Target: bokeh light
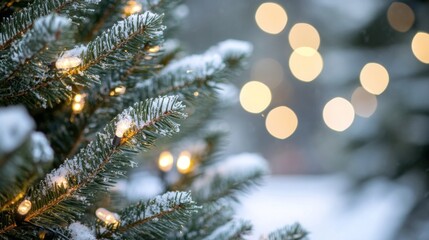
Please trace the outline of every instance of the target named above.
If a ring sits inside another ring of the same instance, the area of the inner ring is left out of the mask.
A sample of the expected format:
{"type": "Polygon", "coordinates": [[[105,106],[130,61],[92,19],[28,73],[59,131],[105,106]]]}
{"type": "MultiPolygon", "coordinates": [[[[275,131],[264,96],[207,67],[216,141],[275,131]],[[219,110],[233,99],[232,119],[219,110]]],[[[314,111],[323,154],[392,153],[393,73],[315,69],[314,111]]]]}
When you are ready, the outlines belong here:
{"type": "Polygon", "coordinates": [[[302,47],[294,50],[291,55],[289,59],[289,66],[292,73],[296,78],[302,81],[307,82],[313,81],[321,72],[323,68],[323,61],[322,57],[317,50],[309,47],[302,47]]]}
{"type": "Polygon", "coordinates": [[[312,25],[305,23],[296,23],[291,29],[289,33],[289,42],[293,50],[302,47],[308,47],[312,48],[316,50],[319,48],[320,42],[320,37],[318,32],[312,25]]]}
{"type": "Polygon", "coordinates": [[[158,166],[161,171],[166,172],[170,171],[173,165],[174,159],[173,160],[173,155],[168,151],[164,151],[160,154],[158,162],[158,166]]]}
{"type": "Polygon", "coordinates": [[[397,31],[402,32],[407,32],[412,26],[415,20],[415,16],[413,11],[407,4],[400,2],[393,2],[388,9],[387,14],[387,18],[389,23],[391,27],[397,31]]]}
{"type": "Polygon", "coordinates": [[[288,21],[288,17],[286,12],[283,7],[278,4],[270,2],[268,2],[260,5],[257,10],[255,14],[255,19],[257,24],[261,30],[270,34],[277,34],[281,32],[285,27],[288,21]]]}
{"type": "Polygon", "coordinates": [[[178,172],[182,174],[186,174],[192,171],[193,166],[192,165],[191,157],[191,153],[187,151],[182,151],[179,156],[176,164],[178,172]]]}
{"type": "Polygon", "coordinates": [[[298,119],[294,111],[289,108],[285,106],[281,106],[273,109],[268,113],[267,117],[265,122],[267,131],[274,137],[280,139],[286,139],[294,133],[297,128],[298,124],[298,119]]]}
{"type": "Polygon", "coordinates": [[[361,87],[357,87],[353,93],[351,98],[351,102],[357,115],[363,117],[370,117],[375,111],[377,107],[377,97],[372,94],[368,92],[364,89],[361,87]]]}
{"type": "Polygon", "coordinates": [[[378,95],[384,92],[388,85],[389,81],[389,76],[388,72],[381,64],[375,63],[367,63],[362,69],[360,73],[360,82],[363,88],[370,93],[377,95],[378,95]]]}
{"type": "Polygon", "coordinates": [[[251,113],[259,113],[263,111],[267,108],[271,101],[271,92],[269,88],[264,84],[260,82],[256,81],[250,81],[243,86],[240,93],[240,102],[242,107],[247,111],[251,113]]]}
{"type": "Polygon", "coordinates": [[[429,34],[424,32],[417,32],[413,38],[412,43],[412,51],[415,57],[420,61],[426,64],[429,64],[429,34]]]}
{"type": "Polygon", "coordinates": [[[283,67],[282,66],[279,62],[274,59],[270,58],[264,58],[259,60],[253,65],[251,75],[252,79],[257,79],[271,87],[276,87],[282,82],[284,75],[283,67]]]}
{"type": "Polygon", "coordinates": [[[350,127],[353,122],[355,114],[354,109],[351,103],[345,99],[340,97],[336,97],[329,101],[325,106],[323,110],[323,118],[326,125],[331,129],[336,131],[341,132],[345,130],[350,127]]]}

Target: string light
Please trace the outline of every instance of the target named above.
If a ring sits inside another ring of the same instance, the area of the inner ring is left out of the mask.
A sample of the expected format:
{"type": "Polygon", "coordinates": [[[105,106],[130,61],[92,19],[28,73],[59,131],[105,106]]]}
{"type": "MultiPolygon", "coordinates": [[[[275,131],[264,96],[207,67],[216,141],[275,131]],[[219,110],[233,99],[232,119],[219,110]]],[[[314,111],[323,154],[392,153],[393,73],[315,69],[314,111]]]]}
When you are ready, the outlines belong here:
{"type": "Polygon", "coordinates": [[[129,119],[121,119],[117,124],[116,126],[115,137],[113,140],[113,144],[114,146],[118,146],[120,143],[121,139],[126,131],[131,127],[132,121],[129,119]]]}
{"type": "Polygon", "coordinates": [[[83,60],[76,56],[72,56],[68,57],[62,57],[58,59],[57,60],[55,64],[56,68],[64,70],[72,68],[79,66],[82,62],[82,61],[83,60]]]}
{"type": "Polygon", "coordinates": [[[160,155],[158,162],[158,166],[161,171],[166,172],[170,171],[173,165],[174,160],[172,154],[168,151],[163,151],[160,155]]]}
{"type": "Polygon", "coordinates": [[[135,0],[131,0],[127,2],[127,4],[124,8],[124,12],[125,16],[129,16],[133,14],[141,12],[142,8],[142,5],[136,1],[135,0]]]}
{"type": "Polygon", "coordinates": [[[97,217],[101,220],[106,224],[109,225],[109,224],[113,224],[115,225],[119,223],[119,221],[115,213],[113,213],[104,208],[98,208],[95,213],[97,217]]]}
{"type": "Polygon", "coordinates": [[[160,46],[157,45],[157,46],[150,47],[148,51],[151,53],[156,53],[160,50],[160,46]]]}
{"type": "Polygon", "coordinates": [[[190,172],[191,172],[193,166],[191,157],[191,153],[187,151],[182,151],[179,156],[176,166],[177,166],[177,170],[182,174],[186,174],[190,172]]]}
{"type": "Polygon", "coordinates": [[[78,114],[76,113],[80,113],[83,109],[85,104],[85,94],[76,94],[73,99],[72,106],[73,113],[78,114]]]}
{"type": "Polygon", "coordinates": [[[26,199],[22,201],[19,205],[17,211],[20,215],[26,215],[31,209],[32,205],[31,201],[30,201],[26,199]]]}
{"type": "Polygon", "coordinates": [[[120,87],[115,87],[115,89],[114,90],[110,92],[110,96],[121,95],[125,93],[126,91],[126,87],[124,86],[118,86],[120,87]]]}

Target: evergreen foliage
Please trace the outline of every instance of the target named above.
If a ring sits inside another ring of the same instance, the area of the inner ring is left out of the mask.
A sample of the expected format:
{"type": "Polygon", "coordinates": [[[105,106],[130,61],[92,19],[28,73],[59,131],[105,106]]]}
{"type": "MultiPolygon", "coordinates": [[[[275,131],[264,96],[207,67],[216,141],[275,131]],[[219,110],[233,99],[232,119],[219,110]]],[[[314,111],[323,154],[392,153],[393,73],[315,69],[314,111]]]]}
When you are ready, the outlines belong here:
{"type": "Polygon", "coordinates": [[[176,7],[180,7],[181,1],[69,0],[2,1],[0,8],[3,17],[0,24],[0,239],[242,239],[252,228],[250,222],[235,218],[232,203],[239,201],[238,194],[259,183],[268,170],[263,159],[249,155],[244,156],[253,160],[239,168],[233,165],[234,159],[224,157],[218,153],[225,134],[223,130],[210,128],[210,122],[227,101],[219,92],[243,65],[252,52],[250,43],[234,40],[222,42],[201,54],[184,57],[177,40],[164,41],[165,36],[170,37],[180,24],[180,17],[172,13],[176,7]],[[144,168],[155,159],[159,149],[173,149],[188,145],[192,163],[175,181],[168,181],[161,170],[155,170],[163,181],[165,193],[135,202],[121,195],[117,182],[126,178],[130,170],[139,164],[144,168]],[[202,145],[198,148],[190,148],[197,143],[202,145]]]}

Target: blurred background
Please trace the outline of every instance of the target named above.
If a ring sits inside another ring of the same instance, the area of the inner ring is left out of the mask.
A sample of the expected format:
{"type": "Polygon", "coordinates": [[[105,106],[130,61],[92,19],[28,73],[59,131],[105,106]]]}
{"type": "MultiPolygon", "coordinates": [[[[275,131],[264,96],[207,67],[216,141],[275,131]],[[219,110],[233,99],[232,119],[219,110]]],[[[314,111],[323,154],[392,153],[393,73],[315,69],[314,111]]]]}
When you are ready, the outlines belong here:
{"type": "Polygon", "coordinates": [[[310,239],[429,239],[429,203],[428,199],[429,133],[429,1],[386,1],[364,0],[356,1],[324,0],[276,1],[221,0],[213,1],[187,0],[186,5],[179,8],[177,13],[186,17],[177,35],[189,53],[199,53],[220,41],[231,38],[252,42],[254,53],[245,70],[237,78],[234,89],[228,89],[227,95],[235,95],[236,104],[221,116],[228,125],[230,135],[226,150],[229,155],[247,152],[258,153],[269,161],[272,174],[260,188],[248,194],[239,207],[241,215],[255,223],[253,239],[257,239],[266,232],[297,221],[311,232],[310,239]]]}

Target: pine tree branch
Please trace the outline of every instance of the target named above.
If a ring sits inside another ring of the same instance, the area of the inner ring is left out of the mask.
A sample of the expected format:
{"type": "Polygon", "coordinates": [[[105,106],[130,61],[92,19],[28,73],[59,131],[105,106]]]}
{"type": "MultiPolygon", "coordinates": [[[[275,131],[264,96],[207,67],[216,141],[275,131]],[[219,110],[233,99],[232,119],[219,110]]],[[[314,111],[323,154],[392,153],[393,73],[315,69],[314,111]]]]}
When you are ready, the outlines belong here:
{"type": "MultiPolygon", "coordinates": [[[[25,221],[34,220],[42,225],[58,225],[64,220],[71,219],[81,210],[79,206],[91,202],[90,196],[94,196],[95,192],[103,190],[105,186],[110,186],[115,179],[123,175],[123,170],[135,164],[129,158],[137,148],[149,148],[158,136],[169,136],[178,130],[178,125],[173,120],[185,117],[181,111],[185,108],[176,97],[161,97],[156,99],[151,99],[138,103],[127,109],[109,124],[105,127],[104,131],[75,157],[66,161],[58,168],[52,171],[32,192],[30,198],[33,203],[33,209],[25,216],[25,221]],[[117,119],[130,118],[134,124],[123,138],[119,147],[111,146],[117,119]],[[65,177],[69,183],[67,188],[56,186],[54,178],[60,176],[65,177]],[[58,219],[55,211],[61,211],[62,219],[58,219]],[[82,199],[78,196],[89,197],[89,199],[82,199]]],[[[15,223],[0,227],[0,235],[16,227],[15,223]]]]}
{"type": "Polygon", "coordinates": [[[16,12],[11,16],[5,19],[0,25],[0,32],[4,34],[0,34],[0,50],[2,50],[9,46],[11,43],[33,27],[33,24],[37,18],[47,15],[53,12],[60,12],[66,8],[74,3],[82,1],[83,0],[51,0],[53,1],[36,0],[35,2],[26,8],[20,11],[16,12]]]}
{"type": "Polygon", "coordinates": [[[205,238],[207,240],[233,240],[244,239],[244,236],[250,234],[252,227],[251,223],[248,221],[243,220],[239,219],[240,220],[235,220],[231,221],[223,226],[214,231],[211,235],[205,238]]]}
{"type": "Polygon", "coordinates": [[[192,200],[189,192],[168,192],[160,196],[152,199],[146,202],[140,202],[125,209],[120,213],[121,218],[119,226],[103,233],[98,237],[103,238],[108,238],[113,235],[120,236],[127,239],[142,238],[165,238],[170,230],[180,228],[199,208],[193,200],[192,200]]]}
{"type": "Polygon", "coordinates": [[[295,223],[292,225],[283,227],[274,231],[269,234],[267,240],[306,240],[309,233],[304,229],[303,229],[299,223],[295,223]]]}

